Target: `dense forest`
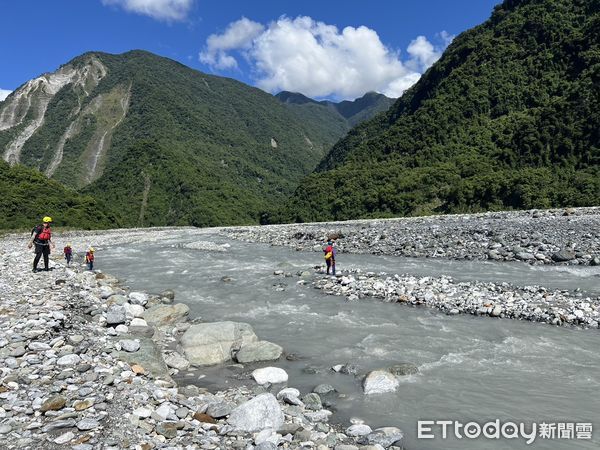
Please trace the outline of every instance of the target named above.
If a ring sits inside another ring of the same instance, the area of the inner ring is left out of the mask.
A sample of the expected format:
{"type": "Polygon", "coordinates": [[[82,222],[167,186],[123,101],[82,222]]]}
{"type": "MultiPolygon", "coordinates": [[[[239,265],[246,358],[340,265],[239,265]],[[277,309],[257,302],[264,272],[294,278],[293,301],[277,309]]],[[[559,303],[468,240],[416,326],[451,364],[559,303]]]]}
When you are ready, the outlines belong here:
{"type": "Polygon", "coordinates": [[[114,216],[107,212],[107,208],[92,197],[79,194],[74,190],[65,187],[56,181],[50,180],[38,171],[19,165],[11,167],[4,161],[0,159],[0,212],[0,229],[21,229],[30,230],[33,226],[41,221],[42,217],[47,215],[53,218],[54,226],[84,229],[112,228],[119,225],[114,216]]]}
{"type": "Polygon", "coordinates": [[[600,0],[508,0],[496,7],[489,21],[458,36],[435,65],[384,114],[355,127],[322,161],[317,170],[302,182],[286,206],[264,217],[264,222],[331,220],[377,217],[474,212],[491,210],[600,205],[600,0]]]}

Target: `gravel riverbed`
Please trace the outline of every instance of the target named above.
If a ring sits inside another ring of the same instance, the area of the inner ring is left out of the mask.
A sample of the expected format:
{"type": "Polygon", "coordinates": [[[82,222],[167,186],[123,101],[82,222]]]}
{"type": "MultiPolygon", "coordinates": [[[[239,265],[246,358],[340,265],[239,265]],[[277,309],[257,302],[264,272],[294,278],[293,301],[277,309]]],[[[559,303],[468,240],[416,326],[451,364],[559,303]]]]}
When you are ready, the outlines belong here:
{"type": "MultiPolygon", "coordinates": [[[[338,450],[401,448],[404,434],[391,423],[389,427],[373,430],[357,417],[347,424],[330,425],[330,413],[319,397],[331,392],[325,385],[303,393],[286,385],[275,360],[266,365],[271,369],[254,375],[255,383],[212,393],[202,387],[202,382],[178,385],[190,365],[181,346],[183,336],[202,323],[187,318],[189,307],[176,303],[176,293],[167,290],[161,293],[133,292],[106,273],[84,271],[77,253],[72,267],[66,267],[57,249],[51,260],[52,271],[31,273],[32,254],[26,250],[27,235],[5,235],[0,241],[0,447],[9,449],[72,448],[81,450],[104,449],[200,448],[217,449],[334,448],[338,450]]],[[[600,265],[600,207],[579,209],[494,213],[488,214],[274,226],[221,228],[216,231],[230,238],[288,246],[304,251],[320,252],[324,240],[334,238],[339,252],[479,260],[520,261],[524,264],[600,265]]],[[[410,274],[364,273],[356,269],[343,271],[336,277],[321,276],[319,267],[311,285],[352,302],[368,296],[390,302],[435,307],[451,315],[462,313],[597,328],[600,321],[600,298],[574,292],[550,290],[540,286],[518,287],[506,283],[456,282],[448,277],[417,277],[410,274]]],[[[83,249],[91,242],[101,252],[101,246],[166,240],[172,229],[56,233],[57,248],[69,240],[75,249],[83,249]]],[[[364,378],[365,395],[393,390],[397,383],[394,373],[375,371],[364,378]]],[[[201,236],[204,230],[185,229],[201,236]]]]}
{"type": "Polygon", "coordinates": [[[321,251],[321,247],[327,238],[334,238],[340,252],[413,257],[426,257],[473,260],[521,261],[534,264],[600,265],[600,207],[587,208],[488,213],[467,215],[454,215],[393,219],[360,220],[343,222],[276,225],[257,227],[231,227],[223,230],[232,238],[293,247],[299,250],[321,251]]]}
{"type": "MultiPolygon", "coordinates": [[[[183,335],[200,324],[187,319],[187,305],[177,304],[172,290],[156,294],[132,292],[108,274],[83,270],[79,253],[70,268],[53,254],[50,271],[31,272],[32,254],[26,250],[27,236],[8,235],[0,240],[0,449],[74,448],[79,450],[106,449],[246,449],[305,448],[349,450],[364,449],[401,448],[403,432],[394,426],[373,430],[359,418],[343,426],[329,424],[330,411],[325,408],[317,392],[329,392],[326,386],[317,386],[314,392],[301,392],[285,384],[288,375],[273,362],[264,364],[269,367],[255,371],[249,385],[215,392],[202,388],[202,382],[178,385],[175,380],[191,366],[178,346],[183,335]]],[[[122,230],[106,232],[57,234],[54,239],[61,246],[69,240],[75,249],[84,249],[91,238],[100,255],[102,245],[168,238],[170,229],[122,230]]]]}

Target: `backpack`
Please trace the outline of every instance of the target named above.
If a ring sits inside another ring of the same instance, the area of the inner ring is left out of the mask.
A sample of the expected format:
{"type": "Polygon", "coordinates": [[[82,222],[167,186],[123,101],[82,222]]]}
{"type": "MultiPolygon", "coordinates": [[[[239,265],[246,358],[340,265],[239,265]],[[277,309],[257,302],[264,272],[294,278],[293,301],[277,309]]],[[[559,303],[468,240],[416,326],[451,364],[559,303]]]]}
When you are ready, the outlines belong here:
{"type": "Polygon", "coordinates": [[[333,247],[330,245],[328,245],[325,249],[325,260],[329,260],[332,259],[333,255],[333,247]]]}

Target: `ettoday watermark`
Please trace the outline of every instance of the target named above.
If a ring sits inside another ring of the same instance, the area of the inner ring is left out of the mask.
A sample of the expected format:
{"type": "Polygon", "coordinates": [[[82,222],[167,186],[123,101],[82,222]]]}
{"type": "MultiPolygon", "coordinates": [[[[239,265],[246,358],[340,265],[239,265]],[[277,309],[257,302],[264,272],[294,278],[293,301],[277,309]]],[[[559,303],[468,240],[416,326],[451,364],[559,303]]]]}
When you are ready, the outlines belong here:
{"type": "Polygon", "coordinates": [[[538,439],[582,439],[591,440],[593,429],[592,423],[586,422],[579,423],[571,422],[533,422],[529,423],[505,421],[498,419],[482,423],[473,421],[463,423],[455,420],[418,420],[417,425],[417,439],[433,439],[437,438],[446,439],[452,436],[457,439],[523,439],[527,445],[533,444],[538,439]]]}

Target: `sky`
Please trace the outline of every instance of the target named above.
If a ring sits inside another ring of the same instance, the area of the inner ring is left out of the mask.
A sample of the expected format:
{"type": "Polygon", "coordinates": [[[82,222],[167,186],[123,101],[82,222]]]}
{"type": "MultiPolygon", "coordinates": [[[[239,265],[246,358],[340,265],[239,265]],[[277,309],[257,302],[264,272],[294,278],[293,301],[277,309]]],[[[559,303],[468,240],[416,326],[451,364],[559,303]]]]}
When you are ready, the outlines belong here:
{"type": "Polygon", "coordinates": [[[338,100],[358,98],[368,91],[376,91],[397,98],[419,78],[422,73],[437,60],[454,37],[488,19],[494,7],[501,0],[300,0],[219,0],[11,0],[0,5],[0,101],[26,81],[51,71],[86,51],[120,53],[135,49],[143,49],[178,61],[190,67],[207,73],[234,78],[274,94],[282,90],[300,92],[313,98],[338,100]]]}

